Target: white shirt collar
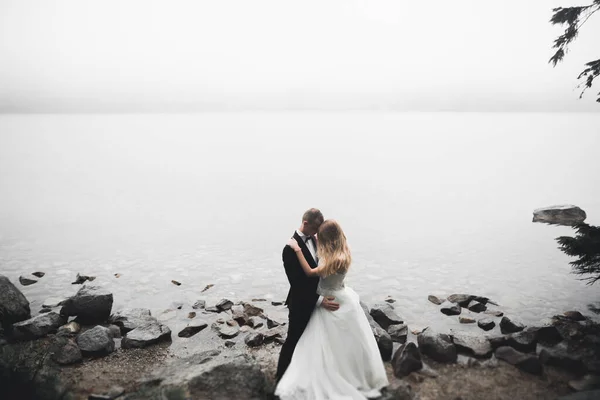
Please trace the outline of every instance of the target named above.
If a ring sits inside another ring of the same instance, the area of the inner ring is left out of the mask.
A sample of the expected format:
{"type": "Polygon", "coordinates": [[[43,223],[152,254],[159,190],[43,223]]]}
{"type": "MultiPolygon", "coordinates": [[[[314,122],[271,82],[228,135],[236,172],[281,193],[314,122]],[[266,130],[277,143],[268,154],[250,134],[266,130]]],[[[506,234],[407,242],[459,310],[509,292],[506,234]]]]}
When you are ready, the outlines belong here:
{"type": "Polygon", "coordinates": [[[306,239],[308,236],[304,234],[304,233],[299,230],[296,230],[296,233],[304,240],[302,241],[306,241],[306,239]]]}

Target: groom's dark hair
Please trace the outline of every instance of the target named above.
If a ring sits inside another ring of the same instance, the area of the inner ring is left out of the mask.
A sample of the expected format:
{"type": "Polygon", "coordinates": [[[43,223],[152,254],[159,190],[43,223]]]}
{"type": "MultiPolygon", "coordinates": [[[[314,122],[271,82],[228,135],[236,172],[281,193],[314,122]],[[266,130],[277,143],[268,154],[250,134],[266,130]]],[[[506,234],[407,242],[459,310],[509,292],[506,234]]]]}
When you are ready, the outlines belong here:
{"type": "Polygon", "coordinates": [[[303,214],[302,221],[306,221],[312,225],[319,225],[323,223],[324,219],[323,215],[320,210],[315,208],[312,208],[308,210],[303,214]]]}

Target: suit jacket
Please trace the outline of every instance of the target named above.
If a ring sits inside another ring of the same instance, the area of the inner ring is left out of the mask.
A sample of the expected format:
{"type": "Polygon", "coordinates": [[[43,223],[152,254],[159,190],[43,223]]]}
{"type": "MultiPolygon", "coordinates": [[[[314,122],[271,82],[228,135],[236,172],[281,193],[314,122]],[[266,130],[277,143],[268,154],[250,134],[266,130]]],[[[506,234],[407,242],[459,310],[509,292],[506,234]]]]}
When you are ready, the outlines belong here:
{"type": "MultiPolygon", "coordinates": [[[[316,292],[319,280],[319,276],[310,277],[306,275],[301,265],[295,252],[291,247],[286,245],[283,250],[282,257],[286,274],[291,287],[288,294],[285,304],[287,305],[291,312],[301,312],[312,313],[319,296],[316,292]]],[[[308,263],[313,269],[317,267],[317,263],[313,258],[306,244],[298,234],[294,232],[293,238],[297,241],[308,263]]]]}

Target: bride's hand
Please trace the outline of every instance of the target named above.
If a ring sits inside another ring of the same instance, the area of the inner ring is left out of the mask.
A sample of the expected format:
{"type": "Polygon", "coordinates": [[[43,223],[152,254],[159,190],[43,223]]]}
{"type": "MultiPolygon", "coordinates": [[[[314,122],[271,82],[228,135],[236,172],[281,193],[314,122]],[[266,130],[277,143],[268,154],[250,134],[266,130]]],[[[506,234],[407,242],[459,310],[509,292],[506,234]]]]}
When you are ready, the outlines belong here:
{"type": "Polygon", "coordinates": [[[289,246],[296,252],[302,250],[295,239],[290,239],[287,244],[289,246]]]}

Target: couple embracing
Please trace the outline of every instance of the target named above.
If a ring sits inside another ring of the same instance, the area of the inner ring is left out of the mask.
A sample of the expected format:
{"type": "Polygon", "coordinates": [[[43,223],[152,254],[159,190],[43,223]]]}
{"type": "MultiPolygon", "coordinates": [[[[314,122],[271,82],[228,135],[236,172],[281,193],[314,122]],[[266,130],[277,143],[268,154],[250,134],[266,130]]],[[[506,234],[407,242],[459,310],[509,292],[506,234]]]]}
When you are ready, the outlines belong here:
{"type": "Polygon", "coordinates": [[[278,384],[275,393],[281,400],[330,400],[337,399],[360,400],[379,397],[381,388],[387,386],[388,382],[384,366],[372,331],[355,292],[343,283],[351,263],[351,255],[344,232],[335,220],[325,220],[319,209],[310,209],[304,213],[301,226],[295,233],[283,250],[283,264],[291,287],[286,302],[289,309],[289,322],[287,339],[281,350],[277,371],[278,384]]]}

